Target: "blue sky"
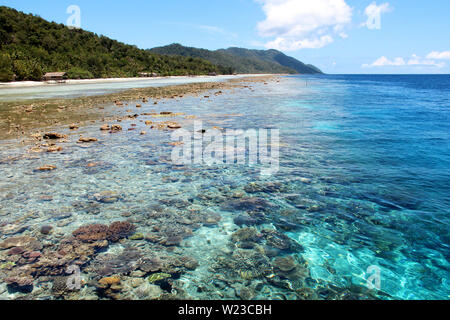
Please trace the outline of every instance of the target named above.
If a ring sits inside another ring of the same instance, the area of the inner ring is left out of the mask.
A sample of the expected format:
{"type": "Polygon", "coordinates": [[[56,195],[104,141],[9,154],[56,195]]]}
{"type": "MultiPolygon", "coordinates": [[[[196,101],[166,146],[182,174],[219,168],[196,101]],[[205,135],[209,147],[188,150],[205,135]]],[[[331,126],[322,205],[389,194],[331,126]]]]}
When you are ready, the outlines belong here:
{"type": "Polygon", "coordinates": [[[1,0],[0,4],[12,7],[24,12],[36,14],[48,20],[66,24],[68,17],[67,8],[71,5],[77,5],[81,11],[81,28],[144,48],[149,48],[177,42],[185,45],[210,49],[226,48],[232,46],[260,49],[271,48],[278,49],[305,62],[314,64],[328,73],[450,73],[450,0],[421,1],[417,0],[368,1],[364,0],[193,0],[131,0],[127,1],[83,0],[32,0],[1,0]]]}

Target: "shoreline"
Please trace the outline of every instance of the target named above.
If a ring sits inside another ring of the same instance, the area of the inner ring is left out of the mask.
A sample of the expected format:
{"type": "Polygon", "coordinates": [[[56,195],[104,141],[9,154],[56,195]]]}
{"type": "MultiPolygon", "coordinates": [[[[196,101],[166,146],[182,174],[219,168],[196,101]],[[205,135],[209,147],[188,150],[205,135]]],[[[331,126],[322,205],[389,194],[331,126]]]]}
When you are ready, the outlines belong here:
{"type": "Polygon", "coordinates": [[[56,127],[68,126],[74,124],[81,126],[89,122],[101,121],[108,117],[117,117],[119,113],[116,108],[111,114],[107,114],[109,107],[114,107],[115,103],[121,101],[127,106],[129,102],[146,99],[156,104],[165,99],[179,99],[185,96],[200,96],[205,93],[214,90],[229,90],[245,87],[244,83],[250,83],[265,82],[279,78],[280,75],[253,75],[233,78],[224,81],[210,82],[200,82],[157,87],[153,86],[147,87],[128,89],[119,92],[73,98],[62,98],[40,99],[10,102],[0,102],[0,141],[17,140],[22,144],[35,141],[32,135],[43,130],[50,130],[56,127]]]}
{"type": "Polygon", "coordinates": [[[154,81],[170,79],[180,79],[178,80],[197,78],[202,79],[209,78],[214,79],[218,77],[228,79],[238,79],[244,77],[278,76],[282,76],[285,74],[238,74],[236,75],[220,75],[214,76],[204,75],[182,76],[151,77],[123,78],[106,78],[84,79],[68,79],[61,83],[56,83],[41,81],[28,81],[6,82],[0,82],[0,93],[2,88],[26,88],[35,87],[58,86],[69,85],[90,84],[113,83],[121,82],[125,82],[154,81]]]}

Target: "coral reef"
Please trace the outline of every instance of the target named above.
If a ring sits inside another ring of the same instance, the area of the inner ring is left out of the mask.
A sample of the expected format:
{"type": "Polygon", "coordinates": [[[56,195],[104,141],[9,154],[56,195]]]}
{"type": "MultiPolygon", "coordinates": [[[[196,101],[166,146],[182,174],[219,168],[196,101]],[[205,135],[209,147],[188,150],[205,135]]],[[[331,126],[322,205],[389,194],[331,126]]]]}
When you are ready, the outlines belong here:
{"type": "Polygon", "coordinates": [[[102,240],[106,240],[108,237],[108,233],[109,229],[108,226],[99,224],[94,224],[92,225],[82,226],[73,232],[74,237],[84,242],[94,242],[102,240]]]}
{"type": "Polygon", "coordinates": [[[74,237],[84,242],[95,242],[103,240],[108,240],[112,242],[116,242],[126,237],[134,232],[135,226],[129,222],[125,221],[121,222],[116,222],[112,223],[109,227],[105,225],[97,224],[83,226],[79,228],[73,232],[74,237]]]}
{"type": "Polygon", "coordinates": [[[107,238],[109,241],[116,242],[132,234],[135,230],[135,226],[129,222],[125,221],[121,222],[115,222],[111,224],[108,228],[107,233],[107,238]]]}

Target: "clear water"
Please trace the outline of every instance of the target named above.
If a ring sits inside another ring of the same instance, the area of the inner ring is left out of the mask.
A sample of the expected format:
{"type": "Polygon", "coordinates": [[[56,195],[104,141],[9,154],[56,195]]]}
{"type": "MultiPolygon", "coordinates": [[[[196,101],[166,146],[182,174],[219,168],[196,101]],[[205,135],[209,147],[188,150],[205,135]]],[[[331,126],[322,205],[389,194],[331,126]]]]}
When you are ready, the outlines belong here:
{"type": "MultiPolygon", "coordinates": [[[[118,134],[100,133],[96,123],[72,134],[62,153],[22,156],[27,149],[13,146],[11,141],[2,143],[1,152],[3,160],[12,155],[20,157],[0,163],[0,218],[4,228],[26,226],[25,234],[37,236],[39,226],[49,224],[55,226],[54,243],[82,225],[123,220],[122,212],[131,212],[138,232],[149,233],[156,223],[160,226],[175,225],[194,212],[207,216],[221,215],[218,225],[201,224],[175,248],[163,248],[146,241],[126,241],[109,247],[111,253],[130,245],[138,246],[144,256],[158,253],[187,255],[199,260],[198,269],[184,272],[173,282],[173,287],[184,291],[194,299],[237,299],[243,286],[253,289],[255,299],[296,299],[306,287],[318,298],[333,299],[331,291],[341,293],[340,298],[350,297],[392,299],[450,299],[449,235],[450,191],[450,76],[348,76],[285,77],[280,83],[252,84],[255,90],[241,89],[211,99],[189,98],[168,101],[155,107],[151,101],[142,110],[184,112],[204,121],[204,127],[218,126],[226,129],[279,128],[281,137],[279,173],[263,178],[257,168],[242,165],[190,166],[175,167],[170,162],[170,132],[150,130],[139,120],[123,122],[124,131],[118,134]],[[230,236],[240,228],[233,219],[244,213],[245,208],[231,206],[236,192],[266,200],[269,206],[262,210],[258,231],[275,230],[286,235],[299,247],[293,251],[265,255],[253,248],[235,248],[230,236]],[[262,264],[261,259],[271,264],[278,256],[291,256],[308,271],[303,277],[272,281],[270,276],[257,276],[248,279],[239,271],[246,262],[248,271],[262,264]],[[121,200],[111,204],[99,204],[92,210],[87,209],[91,194],[111,189],[121,194],[121,200]],[[380,268],[381,289],[367,293],[365,287],[370,265],[380,268]],[[86,148],[75,143],[79,134],[98,137],[100,141],[86,148]],[[46,164],[54,164],[59,168],[49,173],[35,173],[32,169],[46,164]],[[165,214],[156,221],[148,216],[157,204],[165,214]],[[104,163],[96,169],[86,169],[86,163],[104,163]],[[126,131],[132,123],[138,124],[136,131],[126,131]],[[42,201],[41,197],[51,195],[53,201],[42,201]],[[261,188],[249,190],[254,182],[261,188]],[[149,131],[147,135],[138,135],[141,130],[149,131]],[[248,257],[240,260],[238,253],[248,257]]],[[[0,284],[0,298],[12,299],[22,294],[7,291],[5,284],[0,284]]],[[[85,268],[81,273],[87,280],[99,276],[85,268]]],[[[193,121],[180,118],[179,122],[189,129],[193,121]]],[[[92,288],[85,288],[81,296],[92,294],[92,288]]],[[[51,295],[43,290],[42,297],[51,295]]]]}

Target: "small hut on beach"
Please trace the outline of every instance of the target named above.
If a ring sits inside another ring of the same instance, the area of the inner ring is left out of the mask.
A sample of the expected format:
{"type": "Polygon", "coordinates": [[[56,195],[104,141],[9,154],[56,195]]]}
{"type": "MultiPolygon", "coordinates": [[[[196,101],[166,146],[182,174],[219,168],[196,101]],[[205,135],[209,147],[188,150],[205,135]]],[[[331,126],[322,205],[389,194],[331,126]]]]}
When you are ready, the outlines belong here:
{"type": "Polygon", "coordinates": [[[48,72],[42,77],[42,81],[54,81],[61,82],[67,79],[67,73],[65,72],[48,72]]]}

